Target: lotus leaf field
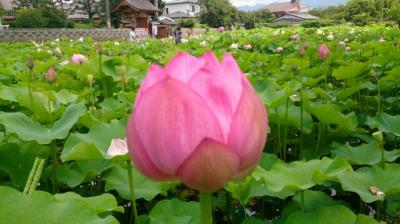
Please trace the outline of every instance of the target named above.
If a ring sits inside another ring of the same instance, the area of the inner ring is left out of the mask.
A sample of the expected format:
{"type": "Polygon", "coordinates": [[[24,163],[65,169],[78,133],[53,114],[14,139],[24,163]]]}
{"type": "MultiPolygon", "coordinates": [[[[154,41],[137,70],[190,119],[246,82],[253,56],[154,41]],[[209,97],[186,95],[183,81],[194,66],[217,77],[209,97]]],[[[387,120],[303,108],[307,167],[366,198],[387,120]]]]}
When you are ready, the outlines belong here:
{"type": "Polygon", "coordinates": [[[184,51],[196,56],[212,51],[221,60],[226,51],[231,53],[253,86],[268,112],[269,121],[268,138],[259,164],[250,176],[227,183],[224,188],[212,194],[214,223],[255,224],[268,223],[309,224],[353,224],[400,223],[400,39],[400,30],[395,27],[376,25],[361,27],[343,25],[316,29],[296,27],[276,29],[266,28],[208,33],[186,39],[176,46],[171,40],[146,40],[135,43],[124,41],[97,42],[89,38],[78,40],[65,39],[41,42],[0,43],[0,223],[72,223],[101,223],[200,224],[199,193],[178,182],[159,182],[146,178],[132,165],[126,152],[115,152],[110,149],[123,150],[126,126],[138,89],[151,64],[165,65],[178,53],[184,51]],[[327,44],[327,55],[321,55],[320,44],[327,44]]]}

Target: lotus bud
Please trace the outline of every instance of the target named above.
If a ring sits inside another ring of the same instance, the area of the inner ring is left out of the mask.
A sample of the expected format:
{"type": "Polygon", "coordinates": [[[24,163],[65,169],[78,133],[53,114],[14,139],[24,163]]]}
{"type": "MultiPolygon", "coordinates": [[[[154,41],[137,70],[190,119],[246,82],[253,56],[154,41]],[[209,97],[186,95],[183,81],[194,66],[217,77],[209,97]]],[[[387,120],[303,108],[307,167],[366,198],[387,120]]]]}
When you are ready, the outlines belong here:
{"type": "Polygon", "coordinates": [[[330,51],[327,45],[325,44],[321,44],[319,49],[318,50],[319,57],[324,60],[325,60],[329,57],[330,53],[330,51]]]}
{"type": "Polygon", "coordinates": [[[99,55],[101,55],[105,52],[104,51],[103,47],[100,46],[100,48],[99,46],[97,50],[99,55]]]}
{"type": "Polygon", "coordinates": [[[220,26],[218,29],[218,31],[222,33],[222,32],[226,31],[225,30],[224,26],[220,26]]]}
{"type": "Polygon", "coordinates": [[[372,134],[375,141],[382,145],[383,141],[383,135],[382,131],[377,131],[372,134]]]}
{"type": "Polygon", "coordinates": [[[92,74],[88,74],[86,78],[87,78],[87,81],[90,86],[92,86],[94,81],[94,76],[92,74]]]}
{"type": "Polygon", "coordinates": [[[45,76],[45,77],[47,81],[47,82],[51,83],[55,82],[57,77],[57,73],[55,69],[53,68],[55,67],[50,67],[47,72],[45,76]]]}
{"type": "Polygon", "coordinates": [[[61,52],[60,48],[57,47],[54,52],[54,55],[57,57],[61,57],[61,52]]]}
{"type": "Polygon", "coordinates": [[[31,58],[26,62],[28,63],[26,63],[28,68],[31,70],[34,68],[34,62],[33,58],[31,58]]]}
{"type": "Polygon", "coordinates": [[[305,50],[303,46],[299,48],[299,54],[302,56],[306,55],[305,54],[305,50]]]}
{"type": "Polygon", "coordinates": [[[263,104],[248,80],[240,69],[235,60],[230,54],[226,54],[221,62],[210,52],[206,52],[202,57],[197,58],[185,53],[181,53],[174,57],[164,68],[157,65],[152,65],[149,70],[137,93],[133,111],[128,121],[126,134],[130,155],[137,169],[144,175],[155,180],[180,180],[189,187],[204,192],[214,192],[221,188],[233,178],[242,178],[248,175],[257,167],[267,137],[268,123],[267,113],[263,104]]]}

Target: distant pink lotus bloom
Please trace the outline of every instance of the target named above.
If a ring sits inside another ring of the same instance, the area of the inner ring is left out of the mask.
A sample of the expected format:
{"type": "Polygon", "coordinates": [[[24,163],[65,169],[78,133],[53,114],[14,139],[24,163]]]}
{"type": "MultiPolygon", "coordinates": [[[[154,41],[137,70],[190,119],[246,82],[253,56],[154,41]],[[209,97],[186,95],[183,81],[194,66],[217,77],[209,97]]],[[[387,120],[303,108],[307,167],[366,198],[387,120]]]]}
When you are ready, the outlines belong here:
{"type": "Polygon", "coordinates": [[[248,44],[247,44],[242,47],[246,50],[248,50],[252,49],[252,45],[248,44]]]}
{"type": "Polygon", "coordinates": [[[224,26],[220,26],[218,29],[219,32],[224,32],[225,30],[224,26]]]}
{"type": "Polygon", "coordinates": [[[128,151],[127,144],[125,139],[112,139],[111,143],[107,151],[107,154],[111,156],[113,156],[124,155],[128,153],[128,151]]]}
{"type": "Polygon", "coordinates": [[[81,64],[87,61],[88,60],[87,57],[81,54],[73,54],[71,58],[71,62],[74,64],[81,64]]]}
{"type": "Polygon", "coordinates": [[[290,37],[292,41],[296,41],[300,39],[300,36],[297,34],[292,34],[294,35],[290,35],[292,36],[290,37]]]}
{"type": "Polygon", "coordinates": [[[385,40],[382,36],[379,40],[380,44],[381,43],[385,42],[385,40]]]}
{"type": "Polygon", "coordinates": [[[318,54],[321,59],[325,60],[329,57],[330,53],[330,51],[327,45],[325,44],[321,44],[319,49],[318,50],[318,54]]]}
{"type": "Polygon", "coordinates": [[[281,47],[277,47],[275,51],[278,53],[284,52],[282,51],[285,50],[281,47]]]}
{"type": "Polygon", "coordinates": [[[235,60],[230,54],[226,54],[221,63],[211,52],[207,52],[201,57],[197,58],[185,53],[180,53],[176,56],[163,68],[157,65],[152,65],[138,91],[133,110],[127,125],[127,141],[130,154],[133,161],[138,170],[144,175],[155,180],[180,180],[189,187],[205,192],[212,192],[221,188],[233,178],[241,178],[251,173],[258,164],[267,137],[268,121],[267,113],[263,104],[258,97],[255,91],[238,66],[235,60]]]}

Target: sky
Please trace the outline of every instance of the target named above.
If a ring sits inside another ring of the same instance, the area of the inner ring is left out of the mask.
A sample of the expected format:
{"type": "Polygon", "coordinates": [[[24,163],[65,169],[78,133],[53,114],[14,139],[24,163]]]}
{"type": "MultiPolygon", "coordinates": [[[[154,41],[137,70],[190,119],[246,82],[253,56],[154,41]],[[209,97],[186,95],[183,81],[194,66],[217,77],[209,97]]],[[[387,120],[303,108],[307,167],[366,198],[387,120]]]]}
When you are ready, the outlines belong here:
{"type": "MultiPolygon", "coordinates": [[[[261,4],[268,4],[274,2],[287,2],[290,0],[229,0],[236,6],[252,5],[261,4]]],[[[344,3],[347,1],[345,0],[300,0],[300,2],[302,2],[306,4],[319,6],[328,5],[334,5],[340,3],[344,3]]]]}
{"type": "MultiPolygon", "coordinates": [[[[258,4],[268,4],[274,2],[286,2],[291,0],[230,0],[235,7],[246,6],[244,5],[250,6],[258,4]]],[[[299,1],[310,5],[319,6],[334,5],[340,3],[344,3],[347,1],[345,0],[301,0],[299,1]]],[[[172,0],[166,0],[167,2],[172,0]]]]}

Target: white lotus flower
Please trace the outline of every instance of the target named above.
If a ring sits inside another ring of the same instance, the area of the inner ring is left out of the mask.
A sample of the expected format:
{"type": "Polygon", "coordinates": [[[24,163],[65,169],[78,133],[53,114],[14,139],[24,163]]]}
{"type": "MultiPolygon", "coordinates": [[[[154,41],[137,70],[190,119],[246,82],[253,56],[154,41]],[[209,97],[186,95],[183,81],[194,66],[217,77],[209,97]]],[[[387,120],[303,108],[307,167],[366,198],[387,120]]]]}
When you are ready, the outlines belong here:
{"type": "Polygon", "coordinates": [[[60,65],[64,66],[70,63],[68,62],[70,61],[66,60],[62,62],[61,61],[60,65]]]}
{"type": "Polygon", "coordinates": [[[200,42],[200,46],[202,47],[206,47],[207,45],[207,41],[204,40],[200,42]]]}
{"type": "Polygon", "coordinates": [[[112,139],[111,143],[107,151],[107,154],[111,156],[113,156],[124,155],[128,153],[128,149],[126,141],[126,139],[112,139]]]}
{"type": "Polygon", "coordinates": [[[81,36],[78,40],[78,41],[83,42],[84,40],[83,36],[82,38],[81,36]]]}
{"type": "Polygon", "coordinates": [[[239,47],[237,43],[232,43],[230,47],[230,48],[234,49],[238,49],[238,47],[239,47]]]}
{"type": "Polygon", "coordinates": [[[277,47],[276,50],[277,53],[281,53],[284,49],[281,47],[277,47]]]}
{"type": "Polygon", "coordinates": [[[330,34],[326,37],[328,41],[329,39],[330,41],[334,39],[334,35],[333,34],[330,34]]]}

